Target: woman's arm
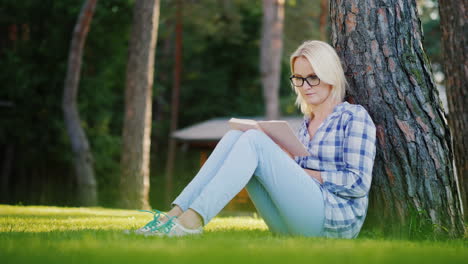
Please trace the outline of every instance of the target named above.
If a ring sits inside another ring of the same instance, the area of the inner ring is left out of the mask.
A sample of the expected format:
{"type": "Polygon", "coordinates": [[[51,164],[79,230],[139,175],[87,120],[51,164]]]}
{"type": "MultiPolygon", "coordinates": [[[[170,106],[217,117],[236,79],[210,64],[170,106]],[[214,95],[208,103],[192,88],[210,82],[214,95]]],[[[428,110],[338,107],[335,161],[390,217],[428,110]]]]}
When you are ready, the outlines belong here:
{"type": "MultiPolygon", "coordinates": [[[[320,171],[312,170],[308,169],[304,169],[310,176],[316,179],[321,183],[323,183],[323,181],[321,177],[320,171]]],[[[285,153],[289,155],[293,160],[294,158],[294,156],[286,150],[285,149],[281,147],[285,153]]]]}
{"type": "Polygon", "coordinates": [[[323,186],[330,191],[340,196],[347,197],[363,197],[367,195],[370,188],[372,177],[372,172],[376,150],[375,142],[376,140],[376,130],[375,126],[366,110],[361,106],[352,116],[346,125],[343,141],[343,158],[344,166],[336,171],[321,171],[320,175],[323,180],[323,186]]]}

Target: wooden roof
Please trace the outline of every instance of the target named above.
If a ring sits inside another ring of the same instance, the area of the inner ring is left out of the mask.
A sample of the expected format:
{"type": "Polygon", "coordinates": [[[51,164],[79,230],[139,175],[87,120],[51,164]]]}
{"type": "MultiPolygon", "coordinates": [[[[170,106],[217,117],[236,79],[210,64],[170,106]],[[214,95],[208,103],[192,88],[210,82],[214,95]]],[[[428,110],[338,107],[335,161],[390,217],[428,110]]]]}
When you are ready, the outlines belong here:
{"type": "MultiPolygon", "coordinates": [[[[230,118],[222,117],[224,118],[216,118],[201,122],[190,126],[185,128],[180,129],[172,133],[172,138],[189,143],[203,143],[218,142],[226,132],[230,130],[228,122],[230,118]]],[[[303,120],[303,116],[295,116],[293,117],[283,117],[277,120],[284,120],[288,122],[294,131],[298,130],[303,120]]],[[[266,120],[262,117],[235,117],[237,118],[241,118],[259,120],[266,120]]]]}

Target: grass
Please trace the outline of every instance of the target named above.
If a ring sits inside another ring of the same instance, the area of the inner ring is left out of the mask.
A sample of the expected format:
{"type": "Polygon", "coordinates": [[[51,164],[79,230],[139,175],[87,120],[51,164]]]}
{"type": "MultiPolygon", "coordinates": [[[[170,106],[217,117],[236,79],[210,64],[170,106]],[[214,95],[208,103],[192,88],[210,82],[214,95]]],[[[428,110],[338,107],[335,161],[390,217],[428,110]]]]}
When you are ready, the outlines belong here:
{"type": "Polygon", "coordinates": [[[359,238],[354,240],[318,238],[277,236],[270,233],[262,219],[251,217],[215,217],[205,228],[203,236],[174,238],[149,237],[122,234],[124,229],[135,229],[143,225],[153,217],[149,214],[135,211],[98,208],[72,208],[37,206],[16,206],[0,205],[0,263],[134,263],[258,263],[262,262],[275,263],[414,263],[468,263],[468,253],[466,239],[447,241],[413,241],[359,238]]]}

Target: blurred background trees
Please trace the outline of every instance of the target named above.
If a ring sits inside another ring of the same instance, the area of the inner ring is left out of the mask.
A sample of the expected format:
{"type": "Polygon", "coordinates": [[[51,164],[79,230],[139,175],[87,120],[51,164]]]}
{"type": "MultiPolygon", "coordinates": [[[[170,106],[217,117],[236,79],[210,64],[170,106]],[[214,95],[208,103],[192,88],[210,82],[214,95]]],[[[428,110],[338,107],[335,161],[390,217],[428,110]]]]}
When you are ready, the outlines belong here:
{"type": "MultiPolygon", "coordinates": [[[[0,7],[0,79],[2,86],[0,90],[0,129],[1,203],[78,205],[76,182],[73,174],[73,157],[64,122],[61,102],[70,41],[77,18],[84,0],[58,1],[26,1],[2,0],[0,7]]],[[[262,7],[261,1],[236,0],[230,1],[194,0],[184,2],[183,52],[182,57],[184,71],[181,77],[179,128],[214,117],[237,115],[264,115],[263,96],[259,72],[262,7]]],[[[80,86],[77,99],[82,125],[88,138],[93,156],[98,191],[99,205],[114,207],[118,202],[122,130],[123,126],[125,75],[134,0],[100,0],[97,5],[84,50],[80,86]]],[[[153,207],[164,208],[164,178],[170,122],[175,40],[176,7],[174,1],[162,0],[156,51],[152,117],[150,166],[151,176],[150,200],[153,207]]],[[[285,1],[284,48],[280,79],[280,108],[284,115],[300,114],[293,105],[294,99],[287,78],[289,74],[288,56],[303,40],[320,37],[319,27],[320,1],[298,1],[285,1]]],[[[177,165],[174,170],[174,193],[178,193],[199,168],[198,152],[177,149],[177,165]]]]}
{"type": "Polygon", "coordinates": [[[84,3],[74,28],[69,51],[62,104],[65,125],[67,130],[72,149],[73,155],[74,179],[76,183],[76,198],[79,204],[87,206],[95,206],[98,204],[97,189],[93,163],[93,156],[90,148],[88,139],[83,129],[79,112],[77,108],[77,99],[84,47],[96,6],[97,0],[87,0],[84,3]]]}
{"type": "Polygon", "coordinates": [[[468,76],[466,68],[468,64],[468,42],[466,14],[467,1],[445,0],[441,0],[439,8],[441,20],[440,25],[442,33],[442,44],[443,62],[444,70],[447,74],[446,88],[448,101],[448,108],[450,116],[449,123],[452,129],[453,145],[459,182],[465,215],[465,220],[468,220],[468,197],[467,195],[468,187],[468,105],[467,86],[468,82],[468,76]]]}

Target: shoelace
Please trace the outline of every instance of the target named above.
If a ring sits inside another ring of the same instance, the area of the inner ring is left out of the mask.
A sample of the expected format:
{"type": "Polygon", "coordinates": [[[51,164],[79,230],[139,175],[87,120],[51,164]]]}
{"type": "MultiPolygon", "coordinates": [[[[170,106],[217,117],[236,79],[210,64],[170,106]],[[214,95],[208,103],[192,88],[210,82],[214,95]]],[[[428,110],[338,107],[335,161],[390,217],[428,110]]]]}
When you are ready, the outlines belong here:
{"type": "Polygon", "coordinates": [[[160,230],[166,234],[168,234],[170,232],[172,228],[175,224],[174,219],[178,217],[176,216],[171,217],[166,223],[165,223],[161,226],[159,230],[160,230]]]}
{"type": "Polygon", "coordinates": [[[141,228],[143,230],[148,229],[151,231],[153,231],[157,226],[160,221],[159,222],[159,217],[160,219],[161,215],[165,215],[168,219],[169,218],[166,214],[158,210],[155,209],[151,211],[145,210],[137,210],[143,212],[147,212],[153,214],[153,220],[152,220],[145,225],[145,226],[141,228]]]}

